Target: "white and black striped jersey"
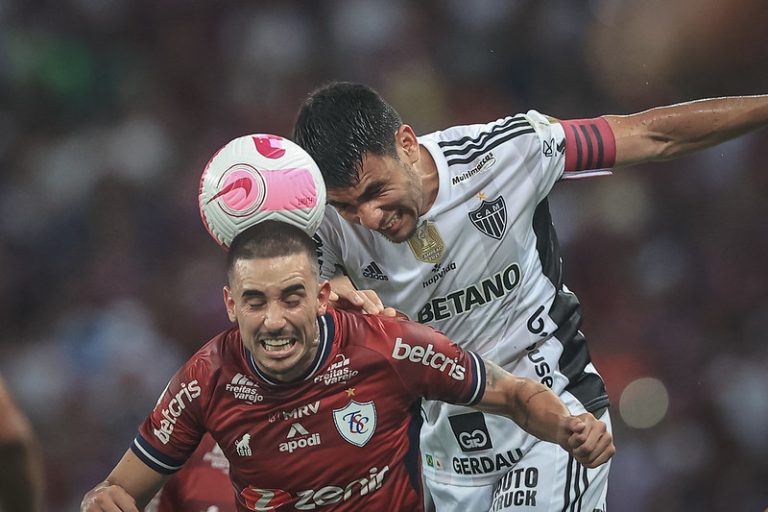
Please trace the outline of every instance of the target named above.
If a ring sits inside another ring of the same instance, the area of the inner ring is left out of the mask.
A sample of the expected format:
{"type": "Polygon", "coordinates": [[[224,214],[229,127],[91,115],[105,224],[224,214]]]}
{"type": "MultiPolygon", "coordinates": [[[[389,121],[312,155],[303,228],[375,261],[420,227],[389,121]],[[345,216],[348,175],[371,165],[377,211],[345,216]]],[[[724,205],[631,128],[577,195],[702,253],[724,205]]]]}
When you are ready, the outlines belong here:
{"type": "MultiPolygon", "coordinates": [[[[330,278],[342,269],[359,289],[375,289],[385,305],[394,306],[412,319],[429,324],[458,343],[514,373],[535,378],[559,393],[566,391],[576,397],[586,410],[594,411],[609,404],[603,382],[591,364],[584,337],[580,332],[581,317],[578,299],[563,285],[559,250],[546,199],[555,182],[564,177],[565,139],[562,125],[534,110],[485,124],[454,127],[418,138],[436,162],[440,186],[434,204],[419,220],[418,234],[406,243],[394,244],[375,232],[343,220],[330,206],[316,237],[323,279],[330,278]]],[[[422,463],[427,477],[450,483],[479,486],[496,480],[535,441],[505,417],[465,415],[469,410],[445,404],[424,403],[425,421],[422,431],[422,463]]]]}

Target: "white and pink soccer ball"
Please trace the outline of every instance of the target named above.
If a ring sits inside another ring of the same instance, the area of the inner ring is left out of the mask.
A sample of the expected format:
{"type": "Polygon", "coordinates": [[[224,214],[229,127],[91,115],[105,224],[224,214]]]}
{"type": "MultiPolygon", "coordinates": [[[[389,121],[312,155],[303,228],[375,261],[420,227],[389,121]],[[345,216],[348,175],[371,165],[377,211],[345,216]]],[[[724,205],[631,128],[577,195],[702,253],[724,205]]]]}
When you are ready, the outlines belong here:
{"type": "Polygon", "coordinates": [[[326,191],[320,171],[313,159],[300,147],[292,141],[279,136],[264,134],[253,134],[234,139],[217,151],[205,167],[200,181],[199,200],[200,213],[206,228],[219,245],[227,249],[236,236],[254,224],[267,220],[282,221],[298,227],[312,236],[322,221],[326,198],[326,191]]]}

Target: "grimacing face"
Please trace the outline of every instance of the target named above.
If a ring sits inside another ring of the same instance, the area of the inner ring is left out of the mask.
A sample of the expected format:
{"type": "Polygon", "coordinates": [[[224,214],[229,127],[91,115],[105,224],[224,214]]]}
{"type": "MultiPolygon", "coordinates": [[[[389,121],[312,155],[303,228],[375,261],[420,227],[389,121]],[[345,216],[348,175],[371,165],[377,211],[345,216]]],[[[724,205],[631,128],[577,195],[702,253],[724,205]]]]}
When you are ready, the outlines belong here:
{"type": "Polygon", "coordinates": [[[317,318],[326,312],[331,285],[326,282],[320,285],[307,255],[302,252],[290,255],[269,258],[241,259],[236,261],[230,275],[230,284],[224,287],[224,299],[230,321],[237,322],[245,346],[250,350],[259,369],[277,381],[288,382],[300,377],[313,361],[317,349],[318,329],[317,318]]]}
{"type": "Polygon", "coordinates": [[[403,124],[395,136],[397,156],[391,155],[376,155],[368,153],[363,156],[362,165],[358,175],[359,181],[353,185],[345,188],[331,188],[327,190],[328,203],[333,206],[345,220],[353,224],[360,224],[367,228],[378,232],[394,243],[400,243],[409,239],[416,231],[419,217],[423,212],[425,204],[425,192],[421,175],[416,165],[420,157],[420,151],[417,139],[411,128],[403,124]]]}

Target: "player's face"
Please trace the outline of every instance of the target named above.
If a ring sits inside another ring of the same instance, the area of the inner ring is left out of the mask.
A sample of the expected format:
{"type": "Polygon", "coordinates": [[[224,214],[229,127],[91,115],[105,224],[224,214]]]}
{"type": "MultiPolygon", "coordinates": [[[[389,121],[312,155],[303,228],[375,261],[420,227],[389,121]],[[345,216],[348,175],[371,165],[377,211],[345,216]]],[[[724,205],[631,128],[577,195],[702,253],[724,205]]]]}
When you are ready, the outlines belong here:
{"type": "Polygon", "coordinates": [[[259,368],[274,379],[286,382],[298,378],[311,365],[317,349],[318,330],[317,317],[325,313],[330,289],[327,282],[320,286],[307,255],[303,253],[271,258],[241,259],[236,262],[230,276],[230,285],[224,288],[224,298],[230,320],[238,323],[241,335],[245,345],[251,352],[259,368]]]}
{"type": "Polygon", "coordinates": [[[424,204],[424,193],[422,179],[415,165],[418,158],[418,144],[414,136],[408,136],[404,145],[397,144],[397,156],[366,154],[363,159],[358,182],[350,187],[329,189],[327,193],[328,203],[335,207],[341,216],[347,221],[354,224],[360,224],[383,235],[391,241],[398,243],[406,241],[415,232],[424,204]]]}

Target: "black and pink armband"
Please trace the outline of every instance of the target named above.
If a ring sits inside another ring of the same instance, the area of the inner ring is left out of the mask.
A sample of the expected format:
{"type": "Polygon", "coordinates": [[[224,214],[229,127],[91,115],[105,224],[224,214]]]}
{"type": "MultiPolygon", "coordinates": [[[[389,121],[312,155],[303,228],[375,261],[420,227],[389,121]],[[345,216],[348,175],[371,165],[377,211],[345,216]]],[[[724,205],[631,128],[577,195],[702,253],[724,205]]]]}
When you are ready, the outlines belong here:
{"type": "Polygon", "coordinates": [[[601,117],[590,119],[567,120],[561,121],[565,134],[565,172],[610,168],[615,164],[616,150],[614,134],[606,120],[601,117]]]}

